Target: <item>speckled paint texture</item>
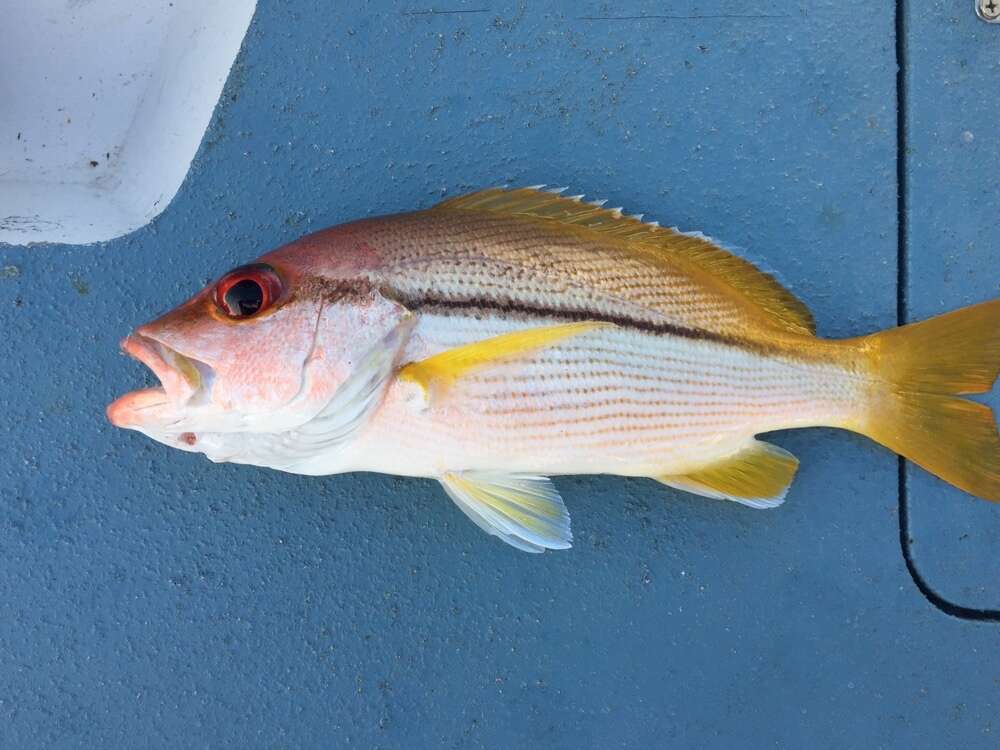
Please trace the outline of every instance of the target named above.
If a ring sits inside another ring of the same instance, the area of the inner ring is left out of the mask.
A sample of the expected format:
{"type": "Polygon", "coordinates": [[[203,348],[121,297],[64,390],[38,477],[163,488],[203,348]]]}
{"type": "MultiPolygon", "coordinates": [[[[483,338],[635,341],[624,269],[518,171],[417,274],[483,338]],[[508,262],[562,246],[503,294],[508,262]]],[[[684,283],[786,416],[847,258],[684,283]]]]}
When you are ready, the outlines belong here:
{"type": "MultiPolygon", "coordinates": [[[[802,470],[783,508],[761,512],[667,490],[651,481],[576,476],[556,480],[574,518],[575,547],[568,552],[526,556],[481,533],[428,481],[356,474],[316,479],[211,463],[106,425],[104,404],[148,377],[116,349],[130,328],[181,301],[210,278],[306,232],[355,217],[429,206],[443,196],[494,184],[557,184],[732,243],[783,280],[814,309],[822,335],[849,336],[893,325],[897,314],[896,48],[892,5],[867,2],[751,2],[734,11],[691,2],[366,4],[262,0],[208,132],[180,194],[151,226],[100,246],[0,248],[0,478],[0,745],[13,748],[178,747],[312,748],[995,747],[1000,696],[1000,625],[946,615],[915,587],[900,551],[897,459],[863,438],[826,429],[774,436],[802,460],[802,470]]],[[[983,194],[951,160],[965,148],[996,150],[987,126],[937,109],[975,100],[976,116],[996,122],[996,75],[981,67],[957,89],[940,89],[941,44],[998,46],[1000,28],[976,27],[970,2],[968,23],[913,19],[913,64],[923,61],[926,86],[912,85],[913,138],[943,116],[951,129],[911,177],[911,206],[925,200],[928,216],[911,222],[910,314],[917,316],[996,294],[995,220],[944,208],[950,191],[969,190],[997,212],[995,185],[983,194]],[[935,251],[957,226],[976,235],[949,247],[955,263],[965,263],[964,241],[976,241],[978,275],[954,268],[946,286],[935,251]]],[[[943,594],[995,604],[997,507],[970,501],[914,474],[910,501],[917,560],[943,594]],[[942,516],[977,533],[969,564],[933,569],[924,549],[938,544],[942,516]]]]}

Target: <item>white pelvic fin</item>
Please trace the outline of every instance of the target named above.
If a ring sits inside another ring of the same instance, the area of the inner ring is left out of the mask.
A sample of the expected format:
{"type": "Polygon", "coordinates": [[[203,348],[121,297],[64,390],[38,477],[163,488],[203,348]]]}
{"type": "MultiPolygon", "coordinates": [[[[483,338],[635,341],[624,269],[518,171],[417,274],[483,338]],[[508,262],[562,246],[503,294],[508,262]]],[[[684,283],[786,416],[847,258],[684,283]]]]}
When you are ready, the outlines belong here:
{"type": "Polygon", "coordinates": [[[523,551],[538,553],[548,549],[565,549],[570,547],[572,539],[569,514],[557,490],[548,477],[529,475],[507,474],[496,472],[448,472],[439,479],[447,493],[463,512],[484,531],[523,551]]]}
{"type": "Polygon", "coordinates": [[[792,454],[777,446],[758,440],[752,440],[748,445],[734,455],[698,470],[684,475],[659,476],[654,478],[663,484],[695,494],[716,499],[730,500],[754,508],[772,508],[782,504],[798,467],[798,461],[792,454]]]}

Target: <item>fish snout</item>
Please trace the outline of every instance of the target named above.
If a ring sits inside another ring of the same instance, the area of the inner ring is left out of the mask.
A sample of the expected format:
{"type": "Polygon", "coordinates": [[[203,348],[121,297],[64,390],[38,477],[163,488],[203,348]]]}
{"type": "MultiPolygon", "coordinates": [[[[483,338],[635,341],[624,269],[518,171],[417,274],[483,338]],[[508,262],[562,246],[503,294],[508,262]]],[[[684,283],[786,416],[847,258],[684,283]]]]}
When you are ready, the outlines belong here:
{"type": "Polygon", "coordinates": [[[149,388],[131,392],[120,397],[106,407],[106,417],[112,425],[121,428],[137,429],[164,420],[168,415],[170,404],[162,388],[149,388]]]}
{"type": "Polygon", "coordinates": [[[146,366],[160,382],[160,386],[133,391],[117,399],[106,408],[106,416],[112,424],[119,427],[136,428],[167,423],[176,423],[180,408],[205,397],[210,390],[214,379],[214,371],[206,364],[185,355],[139,331],[128,336],[119,344],[124,353],[146,366]]]}

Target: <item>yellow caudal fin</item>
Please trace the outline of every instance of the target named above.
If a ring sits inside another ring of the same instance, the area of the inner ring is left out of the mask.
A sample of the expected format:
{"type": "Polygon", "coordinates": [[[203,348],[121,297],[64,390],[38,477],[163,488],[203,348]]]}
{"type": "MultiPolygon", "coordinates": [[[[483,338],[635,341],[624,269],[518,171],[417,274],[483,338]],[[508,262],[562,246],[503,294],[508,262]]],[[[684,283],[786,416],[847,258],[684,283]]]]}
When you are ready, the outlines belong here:
{"type": "Polygon", "coordinates": [[[871,402],[858,430],[944,480],[969,493],[993,501],[1000,501],[1000,438],[991,408],[959,396],[990,391],[1000,369],[1000,300],[995,300],[862,338],[857,342],[868,358],[880,384],[873,388],[871,402]]]}
{"type": "Polygon", "coordinates": [[[460,377],[495,363],[515,358],[555,344],[565,339],[612,325],[604,322],[586,321],[521,330],[450,349],[420,361],[408,363],[398,372],[401,380],[415,382],[428,392],[434,391],[440,396],[460,377]]]}

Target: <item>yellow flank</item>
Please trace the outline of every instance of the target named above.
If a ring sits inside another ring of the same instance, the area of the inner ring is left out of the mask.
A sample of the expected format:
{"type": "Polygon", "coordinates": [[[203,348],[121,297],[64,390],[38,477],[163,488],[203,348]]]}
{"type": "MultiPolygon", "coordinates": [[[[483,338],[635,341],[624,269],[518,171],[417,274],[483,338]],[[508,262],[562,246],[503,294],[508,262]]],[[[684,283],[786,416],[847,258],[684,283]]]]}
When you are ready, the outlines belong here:
{"type": "Polygon", "coordinates": [[[568,338],[613,325],[605,322],[587,321],[528,329],[505,334],[451,349],[417,362],[408,363],[398,372],[400,380],[417,383],[428,393],[433,392],[437,395],[443,395],[458,378],[498,362],[518,357],[555,344],[568,338]]]}

